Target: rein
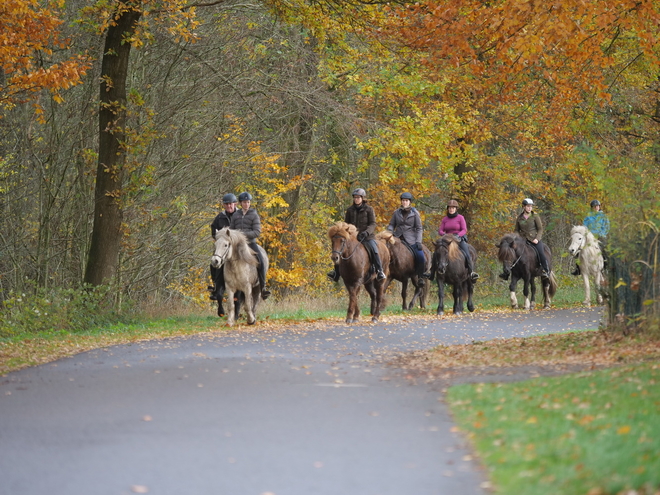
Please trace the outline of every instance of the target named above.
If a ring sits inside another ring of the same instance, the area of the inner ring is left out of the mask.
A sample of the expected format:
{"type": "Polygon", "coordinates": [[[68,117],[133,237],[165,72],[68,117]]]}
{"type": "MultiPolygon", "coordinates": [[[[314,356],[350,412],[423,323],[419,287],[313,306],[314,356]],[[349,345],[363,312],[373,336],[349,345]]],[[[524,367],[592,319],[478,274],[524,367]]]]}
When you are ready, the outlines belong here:
{"type": "Polygon", "coordinates": [[[336,236],[333,238],[342,238],[342,245],[340,250],[338,251],[336,250],[332,250],[332,254],[336,254],[339,255],[340,259],[343,260],[348,260],[352,258],[352,257],[355,253],[360,242],[357,243],[353,249],[352,253],[347,257],[344,257],[342,254],[346,245],[346,239],[342,236],[336,236]]]}

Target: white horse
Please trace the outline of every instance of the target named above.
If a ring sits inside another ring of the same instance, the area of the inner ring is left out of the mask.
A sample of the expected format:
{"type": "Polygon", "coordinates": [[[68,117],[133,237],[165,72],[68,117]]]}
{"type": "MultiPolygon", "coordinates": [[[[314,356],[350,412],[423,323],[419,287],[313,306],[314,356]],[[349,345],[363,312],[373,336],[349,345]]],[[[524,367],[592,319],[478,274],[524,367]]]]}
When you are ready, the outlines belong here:
{"type": "MultiPolygon", "coordinates": [[[[244,292],[248,324],[253,325],[256,321],[256,310],[261,294],[261,290],[257,271],[258,261],[256,254],[249,246],[246,236],[241,231],[225,228],[215,232],[215,251],[211,259],[211,264],[215,269],[224,266],[224,278],[228,302],[227,321],[228,325],[232,326],[238,316],[233,302],[236,292],[244,292]]],[[[268,258],[266,252],[261,246],[257,246],[261,252],[265,267],[265,273],[268,269],[268,258]]]]}
{"type": "Polygon", "coordinates": [[[589,277],[593,277],[595,282],[595,287],[597,295],[597,301],[600,306],[603,302],[603,298],[600,291],[600,288],[604,280],[603,273],[604,265],[604,261],[602,253],[597,241],[593,234],[584,226],[574,226],[571,230],[571,241],[568,250],[573,257],[579,260],[580,271],[583,277],[585,288],[585,299],[582,303],[586,306],[591,306],[590,285],[589,277]]]}

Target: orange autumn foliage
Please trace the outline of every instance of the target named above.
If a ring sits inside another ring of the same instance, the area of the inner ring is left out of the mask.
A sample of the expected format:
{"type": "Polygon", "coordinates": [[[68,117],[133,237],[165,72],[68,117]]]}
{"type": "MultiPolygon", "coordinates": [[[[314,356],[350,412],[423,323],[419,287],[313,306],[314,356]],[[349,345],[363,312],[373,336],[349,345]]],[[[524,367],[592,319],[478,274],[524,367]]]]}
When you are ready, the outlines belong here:
{"type": "MultiPolygon", "coordinates": [[[[57,8],[63,6],[52,2],[46,8],[35,0],[4,0],[0,6],[0,65],[4,73],[4,78],[0,79],[0,106],[10,109],[17,104],[25,102],[35,98],[37,93],[45,89],[51,92],[56,103],[62,101],[61,91],[81,83],[81,78],[90,66],[89,59],[81,54],[56,63],[53,58],[55,50],[66,50],[70,42],[61,36],[60,27],[63,21],[59,18],[57,8]]],[[[37,106],[38,114],[41,108],[37,106]]]]}

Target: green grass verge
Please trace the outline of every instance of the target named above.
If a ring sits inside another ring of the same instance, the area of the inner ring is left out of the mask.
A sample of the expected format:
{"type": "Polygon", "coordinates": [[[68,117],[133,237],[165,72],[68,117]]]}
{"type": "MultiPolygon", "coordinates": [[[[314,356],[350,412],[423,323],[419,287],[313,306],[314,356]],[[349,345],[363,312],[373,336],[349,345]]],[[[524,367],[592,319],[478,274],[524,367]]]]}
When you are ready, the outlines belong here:
{"type": "Polygon", "coordinates": [[[550,378],[542,378],[511,384],[484,384],[455,386],[449,389],[447,399],[455,419],[461,429],[466,432],[487,468],[497,493],[505,495],[595,495],[620,493],[624,490],[636,489],[638,493],[656,493],[660,486],[660,364],[629,365],[621,368],[550,378]]]}

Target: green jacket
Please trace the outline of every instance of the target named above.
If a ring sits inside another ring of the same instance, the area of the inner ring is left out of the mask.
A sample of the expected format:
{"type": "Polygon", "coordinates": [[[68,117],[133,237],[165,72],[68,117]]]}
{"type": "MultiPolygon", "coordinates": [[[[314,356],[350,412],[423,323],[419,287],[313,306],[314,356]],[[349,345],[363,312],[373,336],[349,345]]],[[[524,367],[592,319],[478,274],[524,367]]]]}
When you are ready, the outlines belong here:
{"type": "Polygon", "coordinates": [[[517,218],[514,231],[529,241],[533,241],[534,239],[541,240],[543,233],[543,226],[539,215],[532,211],[528,218],[525,219],[522,212],[517,218]]]}

